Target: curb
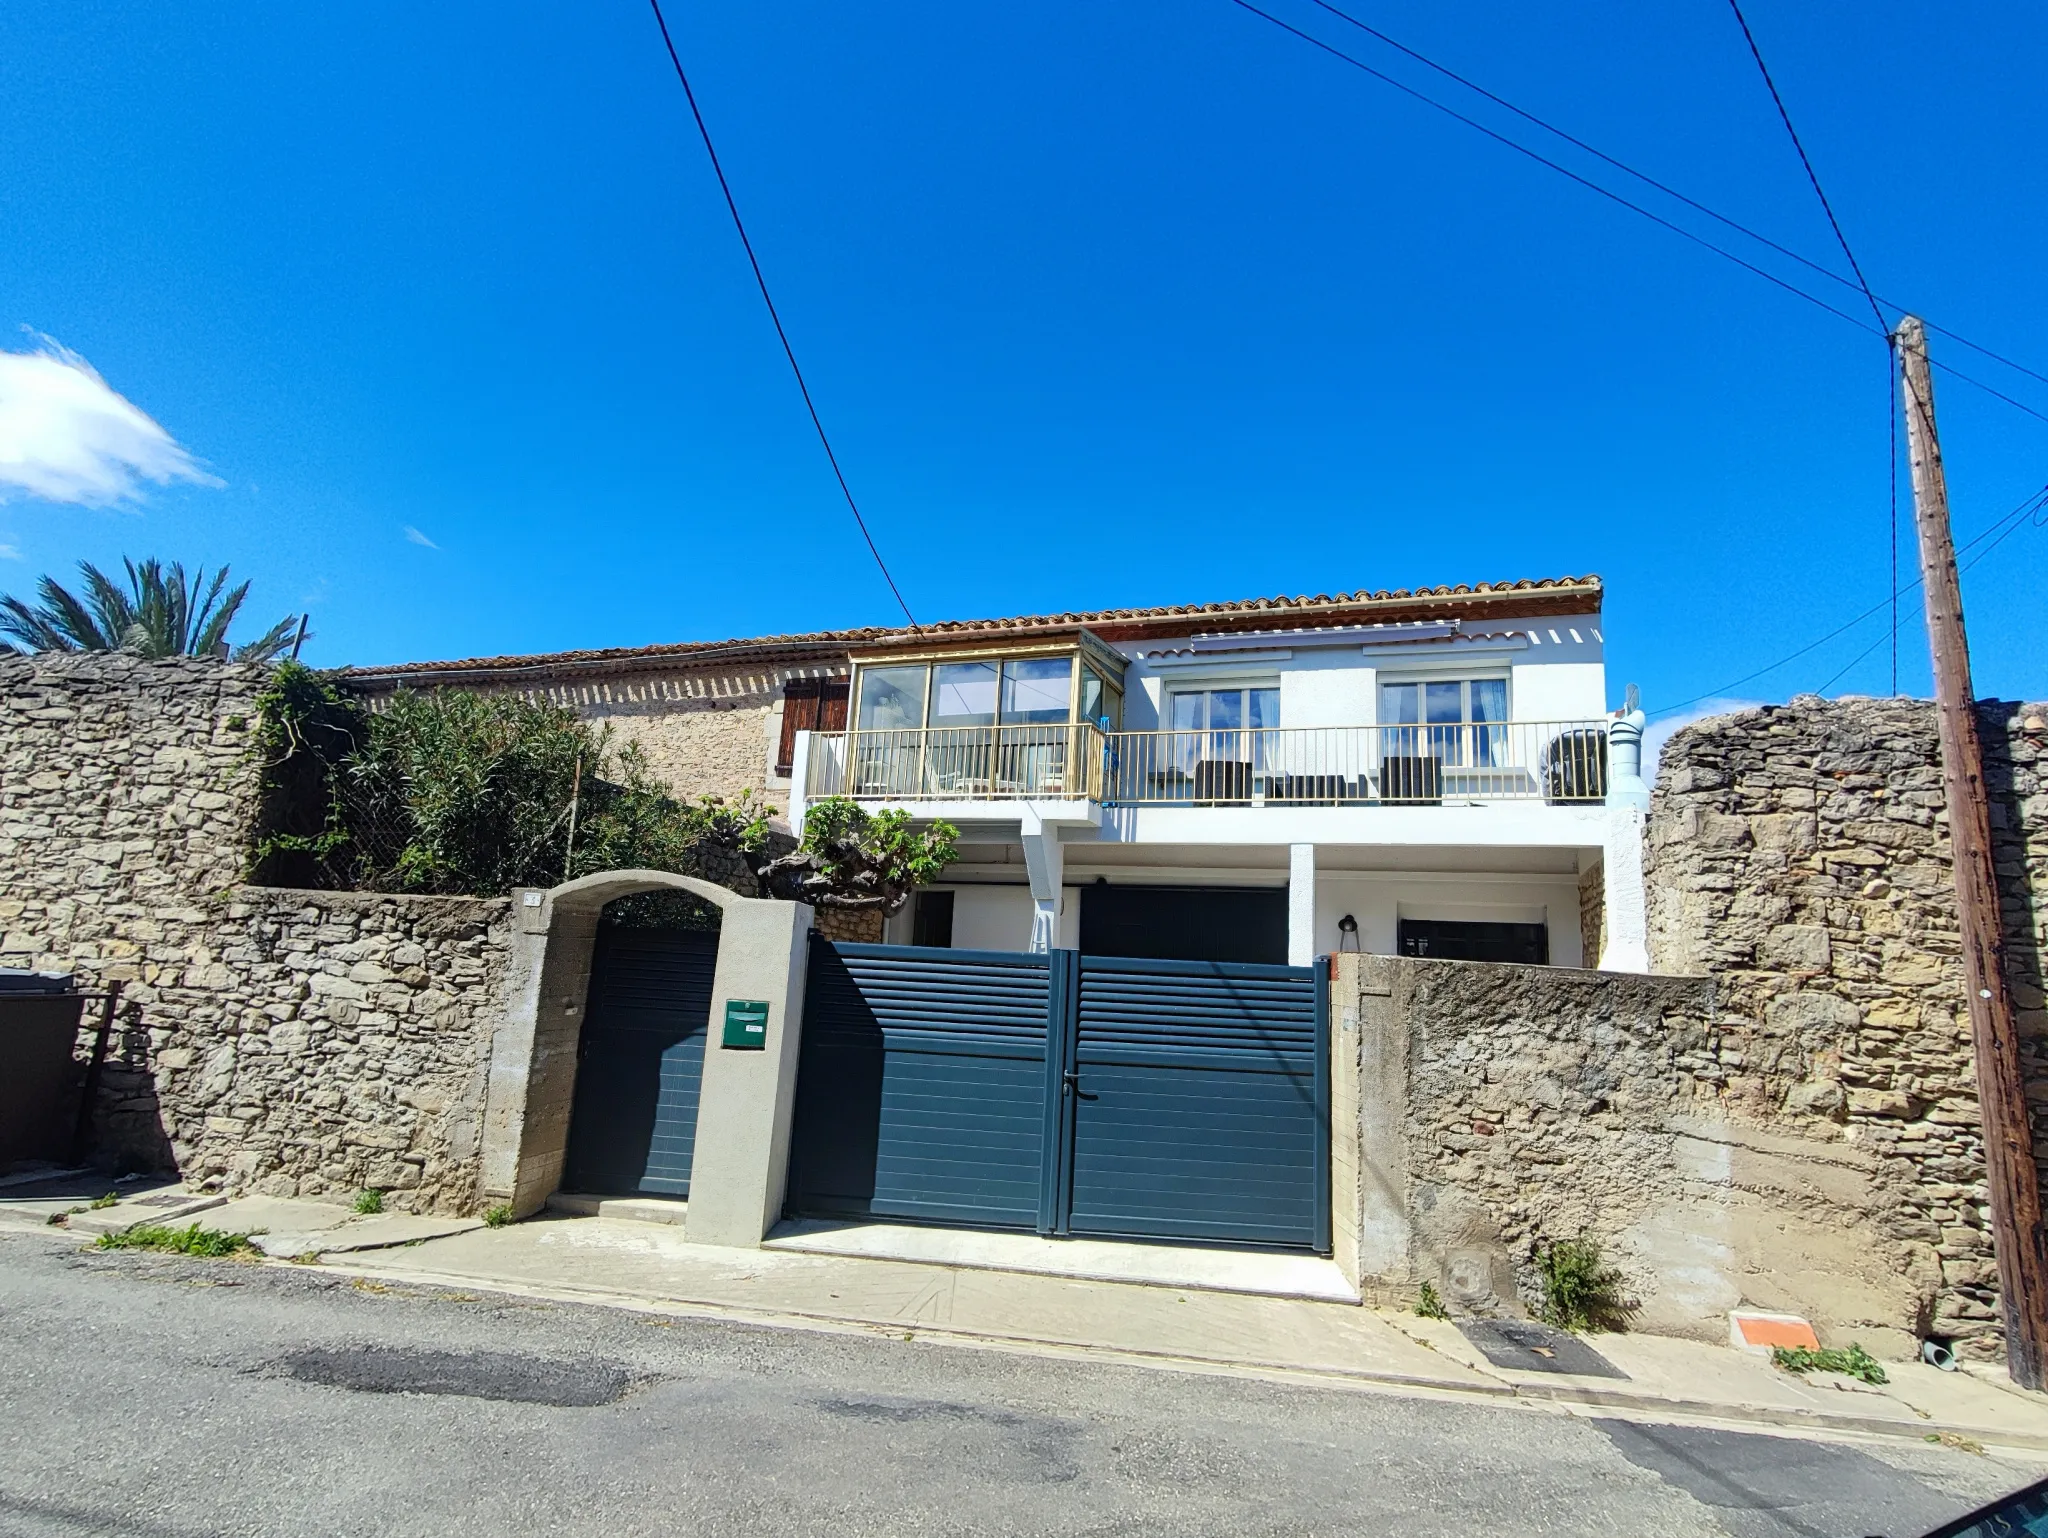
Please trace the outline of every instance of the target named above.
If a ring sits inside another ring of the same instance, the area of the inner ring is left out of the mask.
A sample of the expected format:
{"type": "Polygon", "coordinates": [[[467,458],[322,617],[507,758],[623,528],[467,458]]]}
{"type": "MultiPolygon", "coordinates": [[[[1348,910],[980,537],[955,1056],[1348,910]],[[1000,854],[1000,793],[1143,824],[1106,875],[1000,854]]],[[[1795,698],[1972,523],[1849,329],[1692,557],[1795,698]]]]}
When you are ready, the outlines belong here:
{"type": "Polygon", "coordinates": [[[1918,1444],[1945,1433],[2013,1450],[2048,1453],[2048,1432],[2009,1431],[1934,1419],[1912,1420],[1771,1406],[1735,1405],[1572,1384],[1501,1380],[1494,1383],[1246,1358],[1211,1357],[947,1327],[886,1323],[846,1316],[657,1297],[561,1284],[544,1285],[482,1278],[469,1274],[387,1269],[348,1261],[323,1261],[311,1268],[273,1259],[264,1264],[419,1287],[436,1287],[784,1329],[856,1335],[1219,1375],[1247,1376],[1313,1386],[1542,1409],[1614,1412],[1614,1418],[1681,1417],[1740,1427],[1875,1437],[1918,1444]]]}

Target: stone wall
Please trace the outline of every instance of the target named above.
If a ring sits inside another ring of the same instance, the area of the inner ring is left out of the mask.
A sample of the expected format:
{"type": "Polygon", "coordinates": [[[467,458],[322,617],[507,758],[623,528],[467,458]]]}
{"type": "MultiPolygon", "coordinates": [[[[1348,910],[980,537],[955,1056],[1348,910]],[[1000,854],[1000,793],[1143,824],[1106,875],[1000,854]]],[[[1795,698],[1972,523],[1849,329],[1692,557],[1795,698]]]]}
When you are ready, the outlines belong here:
{"type": "MultiPolygon", "coordinates": [[[[1714,976],[1721,1000],[1713,1051],[1722,1097],[1749,1117],[1778,1119],[1875,1167],[1892,1199],[1877,1217],[1873,1239],[1903,1272],[1932,1281],[1925,1328],[1986,1359],[2003,1353],[1934,707],[1928,701],[1799,698],[1786,705],[1710,719],[1678,731],[1664,749],[1647,832],[1646,881],[1653,966],[1714,976]]],[[[2048,792],[2039,775],[2048,709],[1985,701],[1980,707],[2013,985],[2028,1051],[2039,1148],[2048,1146],[2048,1059],[2040,961],[2048,916],[2034,895],[2048,888],[2048,792]]]]}
{"type": "Polygon", "coordinates": [[[0,964],[74,972],[89,989],[120,981],[126,990],[94,1124],[96,1156],[117,1168],[177,1168],[189,1179],[223,1188],[334,1194],[376,1185],[394,1189],[394,1205],[469,1211],[477,1183],[474,1119],[481,1111],[488,1027],[505,940],[505,902],[270,891],[239,887],[256,780],[250,745],[263,669],[211,660],[50,654],[0,662],[0,964]]]}
{"type": "Polygon", "coordinates": [[[1532,1311],[1542,1296],[1532,1257],[1542,1242],[1591,1237],[1626,1277],[1640,1330],[1724,1340],[1727,1310],[1744,1305],[1807,1315],[1829,1339],[1907,1355],[1941,1278],[1938,1270],[1874,1241],[1897,1192],[1882,1159],[1731,1093],[1720,1054],[1722,1021],[1712,980],[1344,955],[1332,993],[1337,1019],[1338,1233],[1355,1235],[1359,1280],[1368,1291],[1399,1297],[1429,1279],[1455,1310],[1484,1313],[1532,1311]],[[1343,1156],[1355,1125],[1358,1157],[1343,1156]]]}
{"type": "Polygon", "coordinates": [[[105,1110],[114,1144],[131,1146],[154,1110],[186,1181],[211,1188],[333,1199],[372,1187],[388,1192],[391,1206],[422,1211],[472,1212],[480,1186],[480,1134],[492,1033],[502,1011],[509,900],[291,891],[244,887],[208,901],[207,959],[188,973],[184,990],[145,1009],[147,1058],[110,1083],[105,1110]]]}
{"type": "Polygon", "coordinates": [[[460,687],[482,689],[514,687],[529,697],[569,708],[587,720],[610,727],[617,742],[636,744],[644,751],[655,774],[683,799],[713,794],[734,798],[744,789],[781,814],[788,812],[790,780],[773,772],[779,746],[784,687],[791,678],[845,673],[844,667],[752,663],[725,667],[621,669],[615,666],[589,676],[511,685],[480,675],[460,687]]]}

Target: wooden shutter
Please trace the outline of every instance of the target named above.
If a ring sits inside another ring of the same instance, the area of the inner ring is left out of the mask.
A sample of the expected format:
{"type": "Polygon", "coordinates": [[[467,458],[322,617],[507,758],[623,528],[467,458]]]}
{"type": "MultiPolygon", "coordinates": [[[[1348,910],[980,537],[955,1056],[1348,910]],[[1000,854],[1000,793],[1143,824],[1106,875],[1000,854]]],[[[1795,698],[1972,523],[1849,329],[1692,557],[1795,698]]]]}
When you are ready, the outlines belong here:
{"type": "Polygon", "coordinates": [[[849,681],[844,679],[822,680],[822,686],[816,729],[825,732],[846,731],[848,720],[849,681]]]}
{"type": "MultiPolygon", "coordinates": [[[[823,679],[788,679],[784,691],[784,708],[775,774],[787,777],[792,772],[796,734],[800,731],[817,729],[823,679]]],[[[841,715],[843,720],[844,707],[842,702],[841,715]]]]}

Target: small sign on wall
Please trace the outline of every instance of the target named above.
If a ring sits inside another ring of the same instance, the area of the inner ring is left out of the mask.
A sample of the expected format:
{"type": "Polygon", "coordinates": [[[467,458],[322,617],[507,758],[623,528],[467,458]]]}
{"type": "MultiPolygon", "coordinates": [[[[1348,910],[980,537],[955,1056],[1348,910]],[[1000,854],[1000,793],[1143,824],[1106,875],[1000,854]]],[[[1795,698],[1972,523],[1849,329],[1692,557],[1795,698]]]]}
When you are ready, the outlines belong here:
{"type": "Polygon", "coordinates": [[[726,1003],[721,1047],[729,1049],[764,1050],[769,1005],[767,1001],[732,999],[726,1003]]]}

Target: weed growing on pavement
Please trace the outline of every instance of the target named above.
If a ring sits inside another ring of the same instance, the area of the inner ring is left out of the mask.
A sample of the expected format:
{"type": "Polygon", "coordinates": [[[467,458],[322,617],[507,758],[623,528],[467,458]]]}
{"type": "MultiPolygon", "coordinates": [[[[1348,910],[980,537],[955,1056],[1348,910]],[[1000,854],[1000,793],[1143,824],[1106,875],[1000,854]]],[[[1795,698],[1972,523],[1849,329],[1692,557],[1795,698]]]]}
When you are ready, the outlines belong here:
{"type": "Polygon", "coordinates": [[[222,1258],[251,1252],[249,1236],[204,1228],[196,1222],[186,1228],[179,1229],[161,1225],[141,1225],[122,1232],[101,1235],[95,1242],[97,1248],[110,1250],[137,1249],[179,1254],[201,1258],[222,1258]]]}
{"type": "Polygon", "coordinates": [[[1544,1244],[1534,1255],[1543,1293],[1540,1315],[1545,1323],[1574,1333],[1589,1330],[1622,1330],[1634,1306],[1624,1291],[1625,1279],[1620,1271],[1604,1264],[1596,1242],[1584,1238],[1544,1244]]]}
{"type": "Polygon", "coordinates": [[[353,1211],[360,1215],[373,1215],[382,1213],[384,1209],[383,1194],[380,1190],[370,1188],[359,1192],[353,1201],[353,1211]]]}
{"type": "Polygon", "coordinates": [[[1423,1318],[1435,1320],[1448,1320],[1450,1316],[1432,1281],[1425,1280],[1420,1283],[1419,1295],[1413,1313],[1423,1318]]]}
{"type": "Polygon", "coordinates": [[[1889,1380],[1883,1366],[1855,1343],[1846,1348],[1773,1347],[1772,1364],[1783,1370],[1794,1373],[1817,1371],[1837,1372],[1873,1385],[1883,1385],[1889,1380]]]}
{"type": "Polygon", "coordinates": [[[499,1228],[511,1224],[514,1216],[512,1207],[508,1204],[499,1204],[487,1208],[483,1214],[483,1221],[489,1228],[499,1228]]]}

